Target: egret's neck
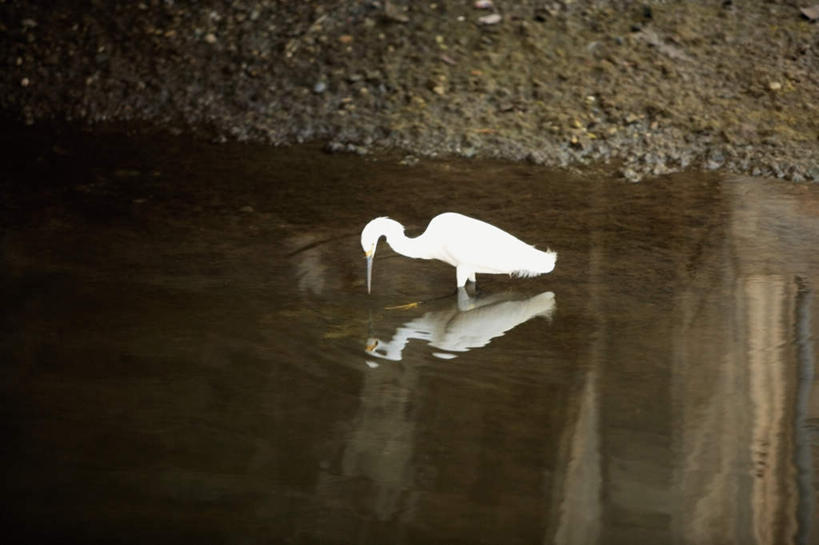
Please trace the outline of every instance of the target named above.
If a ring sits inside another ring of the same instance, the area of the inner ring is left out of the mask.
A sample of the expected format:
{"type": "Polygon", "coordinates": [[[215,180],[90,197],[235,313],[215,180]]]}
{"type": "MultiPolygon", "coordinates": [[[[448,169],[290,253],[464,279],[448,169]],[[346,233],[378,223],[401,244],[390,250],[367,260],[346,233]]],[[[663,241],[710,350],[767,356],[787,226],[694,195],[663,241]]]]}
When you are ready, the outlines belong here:
{"type": "Polygon", "coordinates": [[[411,258],[416,258],[429,259],[433,258],[422,237],[410,238],[405,235],[403,226],[396,223],[399,228],[390,229],[385,235],[387,242],[395,252],[411,258]]]}

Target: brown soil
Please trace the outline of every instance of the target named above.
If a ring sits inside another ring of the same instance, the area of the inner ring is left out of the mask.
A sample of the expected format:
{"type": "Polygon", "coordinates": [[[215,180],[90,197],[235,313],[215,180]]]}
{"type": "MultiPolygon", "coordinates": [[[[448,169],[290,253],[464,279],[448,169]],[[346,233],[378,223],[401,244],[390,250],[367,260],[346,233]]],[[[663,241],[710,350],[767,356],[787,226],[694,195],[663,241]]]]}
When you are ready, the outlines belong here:
{"type": "Polygon", "coordinates": [[[621,0],[495,1],[492,10],[477,9],[472,0],[409,1],[322,0],[305,2],[208,0],[202,1],[145,0],[141,2],[59,1],[44,6],[20,0],[0,1],[3,70],[0,76],[0,113],[31,124],[56,119],[89,124],[124,122],[130,127],[196,132],[207,137],[287,143],[320,139],[330,150],[366,153],[392,147],[417,155],[495,156],[561,166],[607,163],[630,180],[692,167],[819,182],[819,26],[800,12],[799,4],[788,1],[629,2],[621,0]],[[480,24],[479,17],[499,14],[498,23],[480,24]]]}

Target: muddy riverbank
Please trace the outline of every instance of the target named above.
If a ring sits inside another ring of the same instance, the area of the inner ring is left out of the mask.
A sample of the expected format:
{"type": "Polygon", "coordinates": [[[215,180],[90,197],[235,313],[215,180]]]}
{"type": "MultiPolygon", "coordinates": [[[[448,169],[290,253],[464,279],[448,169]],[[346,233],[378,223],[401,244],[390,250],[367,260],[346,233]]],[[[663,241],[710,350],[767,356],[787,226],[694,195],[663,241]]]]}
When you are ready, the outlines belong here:
{"type": "Polygon", "coordinates": [[[200,2],[148,1],[119,4],[61,1],[47,5],[8,0],[0,3],[3,71],[0,75],[0,110],[5,117],[31,124],[58,119],[90,125],[126,122],[125,126],[196,133],[208,139],[261,141],[279,145],[307,141],[325,141],[328,150],[367,153],[387,148],[404,150],[407,154],[500,157],[564,167],[602,163],[631,180],[693,167],[796,180],[819,180],[819,35],[817,23],[794,2],[627,2],[602,0],[550,2],[497,0],[484,10],[471,1],[438,0],[430,2],[333,0],[294,2],[208,0],[200,2]]]}

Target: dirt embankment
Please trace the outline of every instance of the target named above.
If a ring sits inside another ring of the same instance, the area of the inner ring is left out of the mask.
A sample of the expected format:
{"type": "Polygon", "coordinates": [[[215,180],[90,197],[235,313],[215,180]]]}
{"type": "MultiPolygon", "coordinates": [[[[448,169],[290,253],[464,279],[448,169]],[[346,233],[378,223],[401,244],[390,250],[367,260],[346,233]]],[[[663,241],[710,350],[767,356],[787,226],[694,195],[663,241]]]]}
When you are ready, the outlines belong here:
{"type": "Polygon", "coordinates": [[[3,72],[0,76],[0,108],[5,116],[31,123],[53,119],[94,123],[127,121],[154,128],[196,132],[209,137],[268,141],[276,144],[323,139],[330,149],[367,153],[386,146],[424,155],[445,154],[493,156],[565,166],[608,161],[629,180],[694,167],[819,182],[819,25],[793,1],[634,2],[613,0],[515,1],[434,0],[204,1],[147,0],[118,3],[100,1],[40,3],[0,0],[3,72]]]}

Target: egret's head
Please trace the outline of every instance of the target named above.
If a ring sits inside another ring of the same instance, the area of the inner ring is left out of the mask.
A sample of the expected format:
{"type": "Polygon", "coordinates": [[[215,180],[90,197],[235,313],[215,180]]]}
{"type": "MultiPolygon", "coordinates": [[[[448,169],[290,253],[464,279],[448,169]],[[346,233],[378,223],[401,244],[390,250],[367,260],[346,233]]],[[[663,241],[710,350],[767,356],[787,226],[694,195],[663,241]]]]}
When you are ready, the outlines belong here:
{"type": "Polygon", "coordinates": [[[403,226],[398,222],[387,217],[379,217],[370,221],[363,229],[361,235],[361,245],[367,259],[367,283],[368,293],[370,293],[372,264],[373,259],[379,239],[384,235],[390,243],[391,238],[403,236],[404,230],[403,226]]]}
{"type": "Polygon", "coordinates": [[[372,220],[363,228],[361,235],[361,244],[366,258],[372,258],[375,253],[377,244],[381,236],[385,235],[384,220],[390,219],[386,217],[380,217],[372,220]]]}

